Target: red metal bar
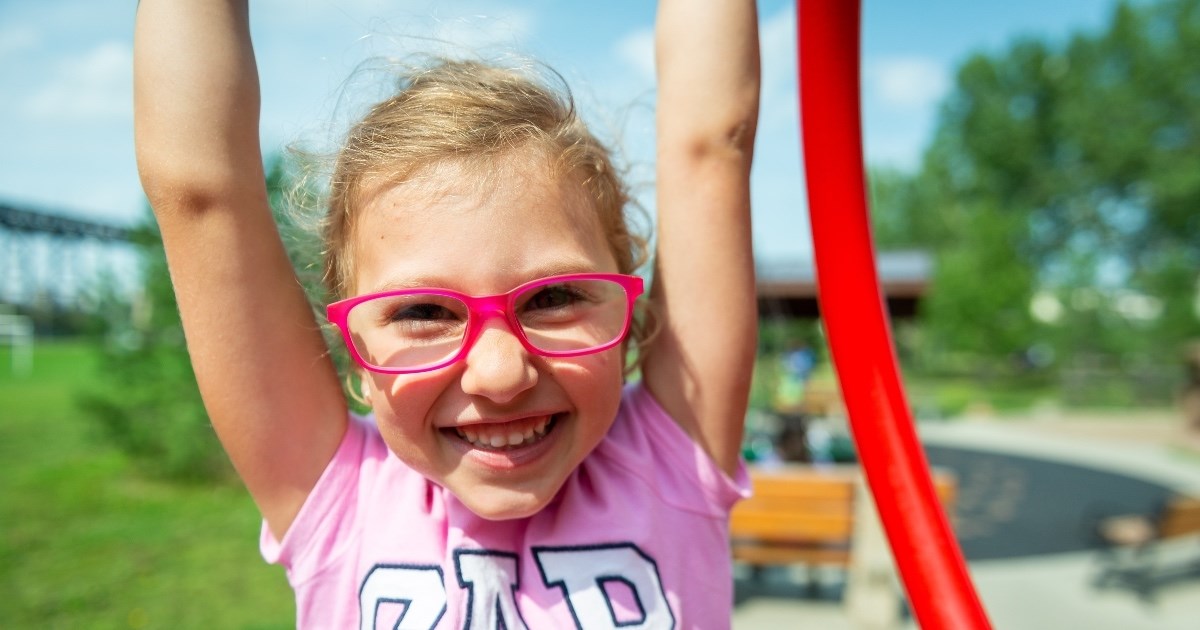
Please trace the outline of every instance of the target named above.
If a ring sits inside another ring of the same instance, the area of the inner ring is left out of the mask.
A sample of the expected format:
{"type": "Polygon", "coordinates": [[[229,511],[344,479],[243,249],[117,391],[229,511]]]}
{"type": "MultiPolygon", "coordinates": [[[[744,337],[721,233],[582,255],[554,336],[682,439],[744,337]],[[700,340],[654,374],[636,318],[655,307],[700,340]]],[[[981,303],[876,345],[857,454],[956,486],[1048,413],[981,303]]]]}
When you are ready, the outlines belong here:
{"type": "Polygon", "coordinates": [[[966,565],[934,489],[926,459],[916,435],[899,374],[877,274],[868,218],[860,114],[859,34],[861,6],[859,0],[799,0],[798,16],[801,117],[809,209],[816,263],[820,305],[858,454],[916,618],[924,630],[991,628],[971,581],[966,565]]]}

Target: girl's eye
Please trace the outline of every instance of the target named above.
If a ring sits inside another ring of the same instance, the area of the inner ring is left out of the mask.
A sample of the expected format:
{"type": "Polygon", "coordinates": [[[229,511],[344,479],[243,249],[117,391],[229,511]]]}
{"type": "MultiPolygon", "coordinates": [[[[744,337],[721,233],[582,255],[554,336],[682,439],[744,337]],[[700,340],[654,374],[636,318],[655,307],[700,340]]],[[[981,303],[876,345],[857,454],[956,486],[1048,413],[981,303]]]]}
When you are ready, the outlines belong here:
{"type": "Polygon", "coordinates": [[[579,292],[565,285],[551,285],[542,288],[525,303],[524,310],[534,310],[560,308],[569,306],[583,299],[579,292]]]}
{"type": "Polygon", "coordinates": [[[446,320],[457,319],[457,315],[449,309],[442,305],[430,303],[408,305],[393,312],[388,319],[393,322],[446,320]]]}

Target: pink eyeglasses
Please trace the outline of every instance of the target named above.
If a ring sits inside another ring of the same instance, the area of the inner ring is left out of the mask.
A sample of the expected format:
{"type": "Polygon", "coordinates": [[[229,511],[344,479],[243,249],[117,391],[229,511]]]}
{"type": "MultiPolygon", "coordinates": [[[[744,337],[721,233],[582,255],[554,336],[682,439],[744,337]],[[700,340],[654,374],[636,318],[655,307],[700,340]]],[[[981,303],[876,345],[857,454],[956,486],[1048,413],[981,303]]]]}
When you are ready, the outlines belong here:
{"type": "Polygon", "coordinates": [[[620,343],[630,328],[634,303],[644,290],[641,277],[620,274],[588,273],[553,276],[528,282],[502,295],[470,296],[446,289],[430,288],[396,290],[358,296],[330,304],[327,308],[328,319],[338,326],[354,360],[369,371],[396,374],[415,373],[440,369],[465,357],[478,338],[487,317],[502,317],[528,352],[547,357],[574,357],[603,351],[620,343]]]}

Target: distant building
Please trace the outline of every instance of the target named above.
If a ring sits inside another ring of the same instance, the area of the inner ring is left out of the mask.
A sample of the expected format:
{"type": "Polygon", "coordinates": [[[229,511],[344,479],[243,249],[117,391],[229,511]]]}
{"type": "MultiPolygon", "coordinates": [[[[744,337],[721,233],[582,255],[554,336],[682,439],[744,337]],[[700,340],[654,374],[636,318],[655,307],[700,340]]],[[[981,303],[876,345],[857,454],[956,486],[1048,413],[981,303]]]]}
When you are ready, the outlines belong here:
{"type": "MultiPolygon", "coordinates": [[[[820,316],[817,294],[817,284],[814,263],[810,260],[760,262],[756,267],[759,317],[766,319],[785,317],[816,318],[820,316]]],[[[886,298],[888,312],[894,318],[912,318],[917,312],[919,303],[929,289],[933,266],[932,258],[927,252],[915,250],[881,252],[877,254],[877,267],[881,288],[886,298]]]]}

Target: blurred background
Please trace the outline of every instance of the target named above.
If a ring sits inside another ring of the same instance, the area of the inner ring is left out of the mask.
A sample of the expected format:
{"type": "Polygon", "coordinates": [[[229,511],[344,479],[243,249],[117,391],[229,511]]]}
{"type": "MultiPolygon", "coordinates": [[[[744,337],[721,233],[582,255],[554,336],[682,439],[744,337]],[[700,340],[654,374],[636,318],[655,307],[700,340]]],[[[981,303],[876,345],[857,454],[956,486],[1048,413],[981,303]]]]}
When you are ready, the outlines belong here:
{"type": "MultiPolygon", "coordinates": [[[[1200,606],[1196,545],[1162,552],[1184,568],[1148,578],[1155,588],[1093,587],[1096,567],[1113,542],[1097,534],[1106,518],[1134,514],[1154,525],[1174,496],[1200,494],[1200,56],[1200,0],[908,3],[865,0],[863,16],[863,120],[879,268],[908,394],[932,463],[955,478],[954,524],[990,611],[1002,627],[1195,627],[1170,615],[1200,606]]],[[[0,289],[0,585],[0,627],[292,627],[291,594],[280,571],[257,556],[258,516],[215,441],[196,392],[157,235],[138,184],[132,144],[131,61],[135,3],[31,2],[0,1],[0,289]]],[[[315,241],[287,200],[317,184],[302,180],[309,165],[288,147],[328,153],[349,121],[387,90],[388,60],[420,53],[534,56],[562,72],[590,123],[617,151],[643,207],[653,209],[653,4],[627,0],[577,5],[540,1],[488,3],[263,0],[252,4],[252,23],[263,86],[262,138],[273,203],[297,268],[317,303],[315,241]]],[[[762,328],[744,454],[755,468],[853,466],[855,458],[816,303],[796,116],[795,9],[793,2],[761,0],[764,94],[752,186],[762,328]]],[[[844,571],[812,581],[812,567],[784,567],[739,589],[738,627],[775,627],[814,618],[821,627],[858,623],[846,615],[844,571]]]]}

